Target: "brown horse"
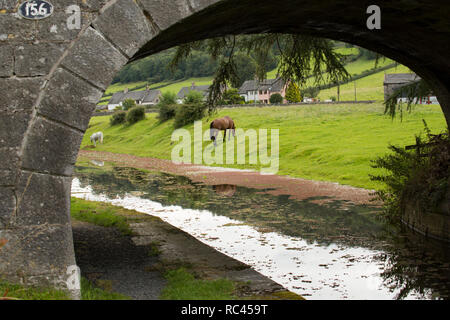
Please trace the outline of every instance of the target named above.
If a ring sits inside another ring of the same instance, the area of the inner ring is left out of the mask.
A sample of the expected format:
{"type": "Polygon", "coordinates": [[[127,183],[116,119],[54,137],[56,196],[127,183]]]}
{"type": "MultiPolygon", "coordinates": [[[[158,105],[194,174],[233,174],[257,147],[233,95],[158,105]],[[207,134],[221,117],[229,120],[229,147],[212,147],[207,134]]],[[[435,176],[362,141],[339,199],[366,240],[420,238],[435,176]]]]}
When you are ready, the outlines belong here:
{"type": "MultiPolygon", "coordinates": [[[[210,127],[210,137],[213,142],[214,142],[214,146],[217,146],[216,142],[216,138],[220,130],[224,130],[224,135],[223,140],[225,143],[226,133],[227,129],[231,129],[234,137],[235,135],[235,124],[233,120],[228,116],[225,116],[225,117],[217,119],[211,122],[210,127]]],[[[230,137],[229,135],[229,139],[230,141],[230,137]]]]}

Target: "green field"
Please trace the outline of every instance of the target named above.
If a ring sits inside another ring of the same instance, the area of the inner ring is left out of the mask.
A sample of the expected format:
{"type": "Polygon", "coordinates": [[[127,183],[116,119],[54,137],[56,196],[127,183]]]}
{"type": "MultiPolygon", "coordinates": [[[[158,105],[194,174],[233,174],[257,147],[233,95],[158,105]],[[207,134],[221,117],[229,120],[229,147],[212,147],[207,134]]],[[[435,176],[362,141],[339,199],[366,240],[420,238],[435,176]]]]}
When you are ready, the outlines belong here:
{"type": "MultiPolygon", "coordinates": [[[[359,101],[371,100],[384,101],[384,86],[383,88],[384,77],[386,73],[407,73],[412,72],[406,66],[400,65],[399,66],[367,76],[340,86],[340,101],[351,101],[355,100],[355,82],[356,84],[356,96],[359,101]]],[[[323,101],[333,96],[337,98],[337,86],[332,88],[320,91],[318,97],[323,101]]]]}
{"type": "MultiPolygon", "coordinates": [[[[322,105],[278,107],[221,109],[215,117],[228,115],[235,120],[237,128],[248,129],[279,129],[280,149],[280,161],[279,174],[316,180],[331,181],[359,187],[372,188],[380,186],[369,180],[368,173],[377,173],[370,166],[370,161],[377,157],[386,153],[389,144],[403,145],[414,144],[414,135],[423,132],[422,119],[425,119],[433,132],[440,132],[447,127],[440,106],[415,106],[412,113],[404,114],[402,122],[399,118],[393,120],[383,113],[385,107],[380,103],[364,105],[322,105]]],[[[92,118],[86,134],[83,139],[81,149],[90,146],[89,136],[95,131],[103,131],[105,140],[103,145],[98,144],[96,150],[166,159],[170,159],[172,148],[176,145],[170,140],[173,130],[173,120],[160,124],[156,119],[156,114],[146,114],[147,119],[132,126],[109,126],[109,116],[92,118]]],[[[259,169],[260,165],[229,165],[230,167],[259,169]]],[[[212,118],[203,118],[203,131],[208,129],[212,118]]],[[[193,124],[185,127],[193,133],[193,124]]],[[[210,142],[204,142],[203,148],[210,146],[210,142]]]]}

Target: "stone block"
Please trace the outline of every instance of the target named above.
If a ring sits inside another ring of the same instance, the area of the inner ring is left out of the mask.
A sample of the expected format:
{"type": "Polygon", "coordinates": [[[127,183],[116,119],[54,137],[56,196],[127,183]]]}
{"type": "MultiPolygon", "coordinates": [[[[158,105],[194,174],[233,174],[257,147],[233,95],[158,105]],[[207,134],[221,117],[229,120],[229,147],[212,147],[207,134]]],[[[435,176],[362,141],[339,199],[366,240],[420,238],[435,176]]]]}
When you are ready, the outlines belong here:
{"type": "Polygon", "coordinates": [[[97,11],[101,9],[109,0],[59,0],[53,2],[54,7],[56,12],[57,11],[65,11],[68,6],[74,5],[78,5],[82,11],[97,11]]]}
{"type": "Polygon", "coordinates": [[[21,145],[25,132],[26,132],[31,115],[30,112],[0,112],[0,148],[13,147],[17,147],[21,145]]]}
{"type": "Polygon", "coordinates": [[[133,0],[123,0],[117,2],[106,9],[93,23],[96,29],[99,30],[118,47],[130,57],[131,57],[146,43],[154,36],[155,32],[140,8],[138,6],[133,0]]]}
{"type": "Polygon", "coordinates": [[[165,30],[174,24],[198,11],[199,11],[219,1],[216,0],[176,0],[172,1],[160,0],[139,0],[143,8],[149,13],[153,20],[161,30],[165,30]],[[170,12],[170,14],[166,13],[170,12]]]}
{"type": "Polygon", "coordinates": [[[1,45],[0,48],[0,77],[8,77],[13,75],[14,61],[14,47],[10,45],[1,45]]]}
{"type": "Polygon", "coordinates": [[[109,42],[97,31],[93,28],[89,27],[70,51],[67,57],[63,60],[62,64],[69,69],[97,86],[101,88],[106,89],[116,74],[129,59],[124,56],[109,42]]]}
{"type": "Polygon", "coordinates": [[[102,92],[85,81],[75,76],[69,72],[63,69],[58,69],[54,74],[47,87],[45,95],[39,106],[38,112],[49,118],[62,122],[74,127],[78,128],[83,131],[87,128],[91,116],[94,110],[96,105],[102,96],[102,92]]]}
{"type": "Polygon", "coordinates": [[[67,22],[67,20],[71,16],[63,11],[61,12],[55,12],[53,15],[46,19],[41,20],[38,25],[38,31],[37,35],[38,39],[46,40],[61,41],[69,41],[75,39],[80,32],[83,26],[89,25],[92,21],[93,17],[92,13],[86,12],[81,12],[81,20],[80,29],[69,29],[67,22]]]}
{"type": "Polygon", "coordinates": [[[0,186],[10,186],[14,185],[17,173],[17,165],[19,161],[18,152],[19,148],[0,148],[0,186]]]}
{"type": "Polygon", "coordinates": [[[43,284],[43,277],[48,279],[48,284],[64,287],[64,282],[68,277],[66,274],[68,266],[75,265],[72,232],[70,224],[65,225],[43,225],[4,230],[0,230],[0,238],[4,244],[0,250],[0,278],[13,279],[19,279],[26,284],[34,284],[30,279],[39,279],[35,283],[43,284]]]}
{"type": "Polygon", "coordinates": [[[11,217],[12,217],[16,206],[16,201],[13,189],[11,188],[0,187],[0,204],[1,202],[0,211],[0,228],[4,228],[8,225],[9,225],[11,217]]]}
{"type": "Polygon", "coordinates": [[[0,14],[0,43],[3,41],[13,41],[34,40],[36,36],[36,26],[35,21],[24,19],[17,14],[7,13],[9,14],[0,14]]]}
{"type": "Polygon", "coordinates": [[[6,10],[10,11],[14,9],[16,9],[15,8],[19,1],[15,0],[0,0],[0,10],[6,10]]]}
{"type": "Polygon", "coordinates": [[[36,78],[23,79],[17,78],[12,79],[6,78],[0,78],[0,87],[2,91],[0,95],[0,112],[10,111],[9,112],[21,110],[22,111],[31,111],[38,97],[40,89],[44,82],[43,78],[36,77],[36,78]]]}
{"type": "Polygon", "coordinates": [[[17,76],[27,77],[32,76],[47,75],[52,67],[59,59],[67,46],[67,44],[37,43],[31,44],[23,44],[16,47],[15,52],[15,72],[17,76]]]}
{"type": "Polygon", "coordinates": [[[27,142],[24,148],[22,159],[22,167],[31,171],[35,171],[43,173],[50,173],[67,176],[71,176],[73,172],[73,165],[75,164],[80,144],[83,137],[83,133],[61,124],[50,121],[41,117],[36,118],[27,137],[27,142]]]}
{"type": "Polygon", "coordinates": [[[160,0],[139,0],[146,12],[148,12],[158,27],[162,30],[164,30],[183,19],[192,14],[191,10],[188,3],[188,0],[176,0],[172,1],[160,0]],[[170,14],[166,13],[170,12],[170,14]]]}
{"type": "Polygon", "coordinates": [[[16,187],[18,208],[14,222],[16,226],[35,226],[45,224],[67,224],[70,220],[69,214],[70,210],[71,177],[62,177],[23,171],[20,173],[18,185],[16,187]]]}

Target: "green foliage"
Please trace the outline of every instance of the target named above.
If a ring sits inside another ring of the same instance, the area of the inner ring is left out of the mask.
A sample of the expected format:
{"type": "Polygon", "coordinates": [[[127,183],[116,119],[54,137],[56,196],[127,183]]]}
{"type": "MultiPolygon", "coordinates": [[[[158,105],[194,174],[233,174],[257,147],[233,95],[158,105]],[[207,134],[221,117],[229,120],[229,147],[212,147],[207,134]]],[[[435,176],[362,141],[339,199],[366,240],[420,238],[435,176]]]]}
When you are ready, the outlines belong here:
{"type": "Polygon", "coordinates": [[[125,99],[122,104],[123,110],[127,110],[126,111],[132,108],[136,107],[136,104],[134,100],[132,99],[125,99]]]}
{"type": "Polygon", "coordinates": [[[205,114],[206,109],[206,105],[202,103],[192,103],[188,104],[184,104],[179,106],[176,110],[174,126],[175,128],[179,128],[188,124],[190,124],[197,120],[199,120],[203,118],[205,114]]]}
{"type": "Polygon", "coordinates": [[[224,105],[243,104],[245,101],[245,99],[239,95],[238,90],[239,89],[232,88],[227,90],[226,90],[223,95],[222,99],[219,104],[224,105]]]}
{"type": "Polygon", "coordinates": [[[112,126],[120,124],[124,124],[126,121],[126,112],[124,111],[118,111],[113,114],[110,119],[110,125],[112,126]]]}
{"type": "Polygon", "coordinates": [[[389,222],[398,223],[407,203],[412,204],[420,209],[421,212],[435,212],[441,200],[444,198],[448,188],[448,180],[450,176],[450,141],[448,131],[438,135],[432,135],[424,120],[426,137],[416,136],[416,148],[409,150],[391,145],[389,148],[392,152],[384,156],[380,157],[372,162],[372,167],[384,169],[387,174],[379,175],[370,175],[371,180],[382,182],[386,187],[375,192],[379,199],[383,201],[384,205],[384,216],[389,222]]]}
{"type": "Polygon", "coordinates": [[[336,96],[332,96],[331,95],[330,100],[334,102],[337,101],[337,100],[336,96]]]}
{"type": "Polygon", "coordinates": [[[81,296],[82,300],[131,300],[131,298],[124,295],[99,288],[94,286],[90,281],[83,277],[81,277],[81,296]]]}
{"type": "Polygon", "coordinates": [[[203,102],[203,98],[204,98],[202,93],[194,90],[191,90],[184,99],[184,104],[198,104],[203,102]]]}
{"type": "Polygon", "coordinates": [[[141,106],[137,106],[139,107],[135,107],[129,110],[126,115],[126,122],[130,125],[137,123],[137,122],[145,119],[145,108],[141,106]]]}
{"type": "Polygon", "coordinates": [[[97,202],[87,201],[75,198],[71,198],[71,217],[77,220],[87,222],[106,227],[115,227],[120,230],[123,234],[127,235],[131,235],[132,233],[131,229],[130,229],[125,217],[115,214],[114,209],[106,204],[101,203],[97,202]]]}
{"type": "Polygon", "coordinates": [[[320,89],[316,87],[307,87],[309,88],[304,89],[304,96],[310,98],[316,98],[318,95],[320,91],[320,89]]]}
{"type": "Polygon", "coordinates": [[[160,122],[164,122],[171,119],[175,117],[176,111],[179,107],[179,105],[175,104],[163,104],[159,105],[158,115],[158,119],[160,122]]]}
{"type": "Polygon", "coordinates": [[[0,280],[0,301],[3,300],[71,300],[67,292],[48,287],[42,287],[32,286],[28,287],[20,285],[12,284],[5,282],[0,280]]]}
{"type": "Polygon", "coordinates": [[[163,289],[160,299],[167,300],[230,300],[236,298],[233,294],[235,287],[234,283],[228,279],[206,280],[197,279],[184,268],[179,268],[179,269],[167,271],[165,277],[168,282],[167,286],[163,289]]]}
{"type": "Polygon", "coordinates": [[[177,96],[175,93],[171,92],[166,92],[164,93],[163,93],[159,103],[157,105],[158,109],[158,119],[161,123],[162,122],[169,120],[175,117],[176,110],[178,106],[177,105],[177,96]]]}
{"type": "Polygon", "coordinates": [[[286,95],[285,97],[288,102],[293,103],[302,101],[302,100],[299,88],[297,84],[295,82],[291,81],[288,86],[288,87],[286,91],[286,95]]]}
{"type": "Polygon", "coordinates": [[[277,93],[270,95],[270,103],[273,104],[279,104],[283,103],[283,98],[281,94],[277,93]]]}

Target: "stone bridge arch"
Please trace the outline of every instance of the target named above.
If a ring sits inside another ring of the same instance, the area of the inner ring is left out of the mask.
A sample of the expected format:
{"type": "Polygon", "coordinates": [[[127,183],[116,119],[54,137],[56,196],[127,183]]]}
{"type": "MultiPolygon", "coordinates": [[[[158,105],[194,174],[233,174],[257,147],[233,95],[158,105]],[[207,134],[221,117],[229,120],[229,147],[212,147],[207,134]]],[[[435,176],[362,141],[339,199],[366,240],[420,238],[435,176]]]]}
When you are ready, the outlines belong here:
{"type": "Polygon", "coordinates": [[[22,19],[16,13],[21,0],[0,0],[0,173],[0,278],[27,283],[46,283],[63,288],[68,288],[68,267],[76,264],[69,216],[71,178],[80,143],[96,104],[115,75],[126,63],[182,43],[227,34],[274,32],[304,33],[353,43],[380,53],[408,66],[434,86],[448,123],[450,123],[450,61],[448,57],[450,28],[448,0],[376,1],[381,8],[382,20],[381,30],[368,30],[366,26],[366,9],[373,1],[331,0],[289,0],[285,1],[217,0],[71,0],[52,1],[56,10],[49,18],[37,21],[22,19]],[[76,4],[81,8],[81,29],[68,29],[66,7],[76,4]]]}

